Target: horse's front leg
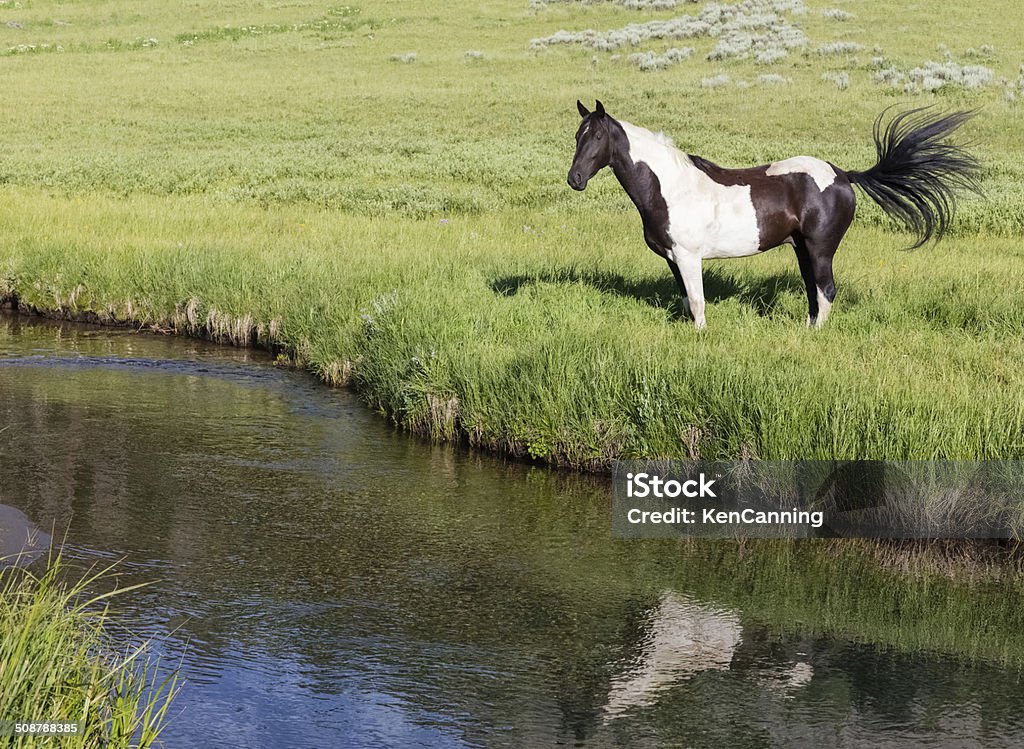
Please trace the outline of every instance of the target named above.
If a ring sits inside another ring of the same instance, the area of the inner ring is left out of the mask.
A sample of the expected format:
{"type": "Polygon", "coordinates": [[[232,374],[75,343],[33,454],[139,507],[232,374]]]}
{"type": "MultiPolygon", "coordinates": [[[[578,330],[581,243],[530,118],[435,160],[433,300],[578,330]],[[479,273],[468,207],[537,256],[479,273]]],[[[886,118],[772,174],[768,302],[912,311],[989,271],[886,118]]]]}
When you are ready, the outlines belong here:
{"type": "Polygon", "coordinates": [[[684,289],[690,312],[696,328],[701,329],[706,327],[704,311],[705,304],[702,279],[702,259],[700,253],[677,249],[672,252],[672,258],[681,279],[681,285],[684,289]]]}
{"type": "Polygon", "coordinates": [[[689,316],[693,316],[690,309],[686,287],[678,266],[670,254],[666,259],[676,281],[682,300],[682,306],[683,314],[689,316]]]}

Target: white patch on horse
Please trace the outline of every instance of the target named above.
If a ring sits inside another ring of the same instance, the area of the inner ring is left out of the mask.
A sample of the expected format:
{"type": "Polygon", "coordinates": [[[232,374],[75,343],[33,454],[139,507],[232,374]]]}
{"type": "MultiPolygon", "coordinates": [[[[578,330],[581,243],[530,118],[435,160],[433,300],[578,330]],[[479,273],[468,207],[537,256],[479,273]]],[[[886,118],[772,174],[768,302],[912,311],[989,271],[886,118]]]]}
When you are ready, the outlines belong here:
{"type": "Polygon", "coordinates": [[[776,176],[793,173],[804,173],[812,178],[821,192],[834,183],[836,176],[834,168],[822,160],[806,156],[799,156],[772,163],[765,172],[769,176],[776,176]]]}
{"type": "MultiPolygon", "coordinates": [[[[668,233],[674,244],[672,255],[679,263],[682,255],[710,258],[742,257],[757,254],[759,250],[759,231],[749,186],[727,186],[717,183],[694,165],[687,155],[676,149],[670,138],[619,120],[629,140],[631,160],[635,163],[644,162],[657,176],[669,216],[668,233]]],[[[702,306],[702,300],[691,299],[691,305],[696,303],[702,306]]]]}
{"type": "Polygon", "coordinates": [[[824,325],[828,318],[833,304],[826,298],[820,288],[817,288],[818,315],[815,321],[815,327],[820,328],[824,325]]]}

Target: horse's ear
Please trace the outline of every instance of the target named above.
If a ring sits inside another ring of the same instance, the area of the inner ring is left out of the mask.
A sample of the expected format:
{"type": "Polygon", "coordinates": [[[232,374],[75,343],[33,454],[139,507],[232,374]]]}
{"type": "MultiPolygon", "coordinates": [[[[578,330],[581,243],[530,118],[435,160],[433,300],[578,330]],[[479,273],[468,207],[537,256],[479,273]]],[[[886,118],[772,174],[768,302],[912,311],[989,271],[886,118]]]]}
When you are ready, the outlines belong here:
{"type": "Polygon", "coordinates": [[[582,103],[580,100],[577,100],[577,107],[581,117],[585,117],[590,113],[582,103]]]}
{"type": "Polygon", "coordinates": [[[600,100],[596,100],[596,114],[604,116],[605,112],[604,106],[600,100]]]}

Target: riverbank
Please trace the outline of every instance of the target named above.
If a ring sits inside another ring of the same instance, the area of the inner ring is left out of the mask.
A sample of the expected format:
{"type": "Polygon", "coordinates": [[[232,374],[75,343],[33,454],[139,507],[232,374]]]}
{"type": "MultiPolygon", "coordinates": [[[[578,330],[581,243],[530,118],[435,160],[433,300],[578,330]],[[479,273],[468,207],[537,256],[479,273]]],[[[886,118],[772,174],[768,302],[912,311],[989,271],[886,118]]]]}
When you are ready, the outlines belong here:
{"type": "Polygon", "coordinates": [[[386,220],[293,209],[243,213],[197,201],[144,196],[90,201],[87,208],[68,198],[8,188],[7,230],[20,239],[6,245],[2,294],[25,310],[62,318],[139,327],[278,351],[291,364],[308,368],[329,384],[351,386],[369,406],[413,433],[577,469],[603,470],[615,459],[644,457],[802,459],[1011,459],[1019,456],[1024,425],[1024,374],[1016,364],[1024,357],[1024,319],[1011,281],[1022,273],[1016,240],[988,237],[989,261],[965,278],[958,268],[977,238],[955,239],[913,254],[897,254],[898,237],[864,227],[852,233],[851,244],[886,248],[848,252],[843,268],[849,289],[829,329],[809,332],[803,325],[802,291],[785,252],[708,268],[708,287],[718,291],[710,330],[700,334],[678,316],[671,279],[628,242],[630,221],[598,216],[584,230],[548,217],[525,231],[518,218],[482,216],[448,221],[386,220]],[[34,237],[31,229],[57,215],[91,228],[70,244],[63,232],[34,237]],[[582,261],[596,245],[625,248],[595,267],[582,261]],[[551,244],[573,237],[577,245],[552,253],[551,244]]]}
{"type": "Polygon", "coordinates": [[[808,41],[767,67],[751,59],[714,57],[715,38],[694,38],[692,59],[665,70],[644,70],[625,53],[573,44],[530,45],[564,28],[614,29],[639,20],[671,18],[691,8],[633,10],[613,4],[507,2],[486,8],[425,0],[394,7],[385,18],[372,8],[210,6],[185,19],[154,7],[143,19],[116,0],[96,9],[61,8],[68,25],[52,23],[47,7],[21,9],[21,41],[36,40],[33,50],[11,47],[4,63],[24,101],[3,115],[9,149],[0,178],[0,294],[38,313],[267,347],[331,384],[352,386],[369,406],[411,433],[573,469],[602,471],[615,459],[645,457],[799,459],[1007,459],[1020,457],[1024,430],[1024,306],[1020,304],[1024,169],[1016,81],[1024,50],[1013,30],[971,10],[955,40],[946,37],[960,6],[905,11],[906,34],[883,2],[863,0],[850,18],[828,17],[814,4],[791,16],[808,41]],[[828,329],[808,332],[803,288],[792,253],[782,248],[755,258],[706,264],[709,330],[699,335],[680,314],[677,290],[663,263],[645,248],[636,211],[608,174],[578,195],[563,184],[576,125],[575,98],[600,96],[611,113],[668,133],[685,149],[731,167],[808,153],[850,168],[867,168],[874,159],[869,125],[885,105],[984,109],[960,134],[984,161],[986,198],[964,201],[950,239],[914,252],[866,198],[835,262],[839,295],[828,329]],[[910,70],[955,43],[949,57],[994,71],[984,86],[952,82],[929,91],[894,88],[877,78],[878,69],[910,70]]]}

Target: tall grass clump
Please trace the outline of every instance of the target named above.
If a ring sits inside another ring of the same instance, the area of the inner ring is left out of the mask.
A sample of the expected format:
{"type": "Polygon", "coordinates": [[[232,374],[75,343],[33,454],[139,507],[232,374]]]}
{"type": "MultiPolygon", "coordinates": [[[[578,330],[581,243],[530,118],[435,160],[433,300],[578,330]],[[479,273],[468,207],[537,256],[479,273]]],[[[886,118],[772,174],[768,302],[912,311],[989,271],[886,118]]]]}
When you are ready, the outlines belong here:
{"type": "Polygon", "coordinates": [[[660,70],[690,58],[694,52],[694,48],[687,47],[683,48],[672,48],[660,55],[652,52],[635,53],[629,56],[628,61],[636,66],[641,70],[647,71],[660,70]]]}
{"type": "Polygon", "coordinates": [[[962,65],[948,59],[941,62],[927,61],[922,65],[905,71],[892,66],[884,68],[874,73],[874,82],[902,89],[905,93],[932,92],[947,88],[959,88],[969,90],[980,90],[993,82],[995,75],[993,69],[980,65],[962,65]]]}
{"type": "Polygon", "coordinates": [[[720,88],[727,86],[731,83],[730,75],[722,73],[715,76],[703,78],[700,83],[701,88],[708,89],[720,88]]]}
{"type": "Polygon", "coordinates": [[[864,45],[855,42],[843,41],[838,41],[820,45],[817,52],[822,55],[828,55],[851,54],[864,50],[864,45]]]}
{"type": "Polygon", "coordinates": [[[1018,93],[1024,94],[1024,63],[1019,68],[1020,75],[1015,80],[1004,80],[1004,99],[1007,101],[1014,101],[1018,93]]]}
{"type": "Polygon", "coordinates": [[[822,17],[827,19],[839,21],[846,21],[855,17],[853,13],[836,8],[831,8],[827,9],[823,9],[821,12],[822,17]]]}
{"type": "MultiPolygon", "coordinates": [[[[60,555],[53,557],[40,576],[27,569],[11,567],[0,572],[0,715],[6,721],[79,723],[78,732],[58,738],[60,747],[113,748],[154,746],[166,724],[168,709],[177,690],[176,675],[160,680],[154,663],[148,660],[145,645],[117,649],[107,632],[110,621],[107,603],[111,595],[132,590],[135,586],[100,595],[89,595],[86,590],[110,573],[110,568],[90,574],[73,584],[64,583],[64,570],[60,555]]],[[[41,739],[37,736],[17,735],[6,738],[10,747],[38,746],[41,739]]]]}
{"type": "Polygon", "coordinates": [[[964,51],[965,57],[970,57],[992,59],[996,57],[996,51],[993,45],[987,44],[981,44],[978,48],[970,47],[964,51]]]}
{"type": "Polygon", "coordinates": [[[835,71],[829,71],[822,74],[821,79],[835,84],[839,90],[845,90],[849,88],[850,82],[849,73],[846,71],[833,72],[835,71]]]}
{"type": "Polygon", "coordinates": [[[757,77],[756,81],[758,84],[771,86],[782,85],[787,85],[792,83],[792,79],[786,77],[778,74],[762,74],[757,77]]]}

